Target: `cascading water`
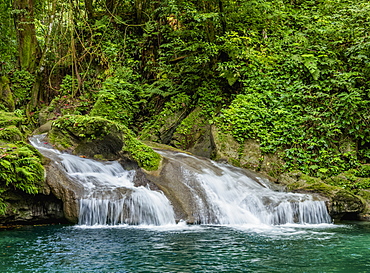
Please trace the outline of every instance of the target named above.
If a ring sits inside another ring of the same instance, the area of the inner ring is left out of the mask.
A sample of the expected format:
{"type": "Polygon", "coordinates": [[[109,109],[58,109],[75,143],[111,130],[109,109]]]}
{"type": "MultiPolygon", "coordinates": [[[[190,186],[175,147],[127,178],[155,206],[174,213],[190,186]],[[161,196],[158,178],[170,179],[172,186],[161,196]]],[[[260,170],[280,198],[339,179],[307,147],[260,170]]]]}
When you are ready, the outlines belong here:
{"type": "MultiPolygon", "coordinates": [[[[274,225],[290,223],[308,224],[331,223],[324,201],[315,200],[311,195],[284,192],[276,190],[271,183],[260,178],[251,179],[244,170],[186,154],[167,151],[157,151],[170,161],[177,162],[180,167],[177,174],[181,184],[186,187],[191,194],[192,206],[192,216],[198,224],[242,225],[247,224],[259,225],[261,224],[274,225]]],[[[69,177],[82,185],[84,192],[79,202],[79,225],[104,225],[131,224],[160,225],[175,224],[175,214],[170,202],[162,192],[154,191],[142,186],[135,187],[133,181],[136,171],[125,171],[118,162],[102,162],[61,153],[43,142],[44,136],[34,136],[29,141],[46,156],[61,163],[69,177]]]]}
{"type": "Polygon", "coordinates": [[[252,224],[265,224],[272,225],[292,223],[308,224],[330,223],[331,219],[329,215],[324,201],[314,200],[313,196],[307,194],[289,193],[276,190],[275,186],[267,180],[256,177],[252,179],[247,175],[245,170],[205,159],[200,159],[194,156],[166,151],[157,151],[165,157],[169,159],[180,163],[183,182],[189,189],[194,197],[196,209],[194,211],[193,216],[199,224],[229,224],[233,225],[252,224]]]}
{"type": "Polygon", "coordinates": [[[44,155],[56,161],[61,163],[69,177],[82,185],[84,192],[79,202],[79,225],[106,225],[129,224],[160,225],[175,224],[175,219],[173,209],[169,201],[161,192],[153,191],[146,187],[141,186],[135,187],[133,181],[134,171],[125,171],[117,161],[107,162],[101,162],[72,155],[63,153],[51,148],[48,144],[43,141],[44,136],[40,135],[31,138],[30,141],[44,155]]]}

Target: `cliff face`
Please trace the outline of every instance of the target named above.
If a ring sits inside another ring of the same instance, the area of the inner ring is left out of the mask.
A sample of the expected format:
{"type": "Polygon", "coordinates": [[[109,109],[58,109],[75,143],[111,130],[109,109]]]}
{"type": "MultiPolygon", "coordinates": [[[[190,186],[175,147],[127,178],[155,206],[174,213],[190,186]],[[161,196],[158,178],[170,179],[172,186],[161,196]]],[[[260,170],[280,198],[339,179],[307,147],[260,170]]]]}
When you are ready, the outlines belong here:
{"type": "Polygon", "coordinates": [[[3,194],[3,198],[7,206],[6,214],[0,216],[0,225],[36,224],[64,223],[67,222],[64,216],[63,206],[63,202],[57,198],[52,194],[42,194],[30,195],[23,192],[15,190],[16,191],[8,191],[3,194]]]}

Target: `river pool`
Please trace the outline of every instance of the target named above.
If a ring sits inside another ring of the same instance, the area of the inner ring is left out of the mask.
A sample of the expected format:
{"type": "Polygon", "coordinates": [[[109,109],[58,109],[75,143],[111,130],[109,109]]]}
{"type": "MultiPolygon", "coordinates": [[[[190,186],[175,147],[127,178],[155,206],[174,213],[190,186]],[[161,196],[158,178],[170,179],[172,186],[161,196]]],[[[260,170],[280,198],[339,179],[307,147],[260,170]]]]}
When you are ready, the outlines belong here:
{"type": "Polygon", "coordinates": [[[320,225],[260,226],[188,226],[182,223],[175,226],[155,227],[141,226],[91,227],[58,225],[48,226],[27,226],[10,230],[0,230],[0,272],[347,272],[370,272],[370,223],[362,222],[352,222],[338,225],[324,224],[320,225]]]}

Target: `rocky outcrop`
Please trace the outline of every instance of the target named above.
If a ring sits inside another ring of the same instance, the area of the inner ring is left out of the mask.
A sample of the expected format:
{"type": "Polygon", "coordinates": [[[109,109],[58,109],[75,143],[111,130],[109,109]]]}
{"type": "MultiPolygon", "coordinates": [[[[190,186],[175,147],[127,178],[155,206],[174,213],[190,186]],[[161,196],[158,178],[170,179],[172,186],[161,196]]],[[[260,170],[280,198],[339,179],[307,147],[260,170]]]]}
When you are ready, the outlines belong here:
{"type": "Polygon", "coordinates": [[[54,144],[57,149],[68,151],[74,154],[101,160],[117,160],[122,157],[126,158],[137,163],[142,168],[148,170],[154,170],[158,168],[160,156],[156,153],[152,149],[135,138],[134,134],[124,125],[100,117],[80,116],[64,116],[55,121],[48,135],[50,142],[54,144]]]}
{"type": "Polygon", "coordinates": [[[310,177],[299,172],[292,172],[283,174],[278,178],[278,182],[286,187],[288,191],[307,193],[311,193],[318,194],[327,198],[327,205],[329,213],[334,219],[338,219],[353,218],[353,215],[359,215],[365,211],[366,205],[365,201],[360,197],[355,195],[349,191],[344,189],[340,187],[330,185],[318,178],[310,177]]]}
{"type": "Polygon", "coordinates": [[[2,193],[2,197],[7,207],[6,213],[4,215],[0,215],[0,226],[16,225],[21,224],[41,224],[60,223],[64,223],[67,221],[64,217],[62,201],[50,194],[42,194],[30,195],[18,190],[16,191],[13,190],[2,193]]]}
{"type": "Polygon", "coordinates": [[[46,184],[48,189],[47,193],[52,195],[62,202],[63,206],[63,212],[65,219],[72,223],[78,223],[79,205],[79,200],[83,193],[83,187],[68,177],[64,170],[61,169],[60,165],[55,162],[51,162],[45,167],[46,175],[46,184]]]}

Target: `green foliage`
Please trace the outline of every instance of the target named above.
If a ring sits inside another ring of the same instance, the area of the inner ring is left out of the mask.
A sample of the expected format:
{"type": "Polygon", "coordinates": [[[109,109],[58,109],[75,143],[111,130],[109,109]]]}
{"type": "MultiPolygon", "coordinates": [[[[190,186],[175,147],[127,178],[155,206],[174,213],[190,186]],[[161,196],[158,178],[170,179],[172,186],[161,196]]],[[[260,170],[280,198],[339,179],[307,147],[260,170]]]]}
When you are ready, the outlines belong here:
{"type": "Polygon", "coordinates": [[[98,98],[92,109],[90,114],[93,116],[100,116],[112,120],[117,121],[127,126],[131,124],[133,120],[134,116],[139,110],[139,106],[141,102],[136,100],[135,95],[138,91],[138,88],[134,85],[129,83],[123,79],[116,77],[108,77],[103,83],[101,91],[98,94],[98,98]]]}
{"type": "Polygon", "coordinates": [[[13,187],[21,190],[29,194],[36,194],[41,190],[44,179],[44,169],[41,162],[41,156],[37,150],[30,145],[23,142],[18,142],[16,143],[6,143],[0,144],[0,182],[1,188],[5,187],[9,188],[13,187]]]}
{"type": "Polygon", "coordinates": [[[31,97],[31,90],[34,83],[35,79],[33,75],[27,71],[23,70],[16,70],[13,74],[11,78],[11,84],[13,92],[15,99],[16,106],[19,107],[23,106],[28,103],[31,97]]]}
{"type": "Polygon", "coordinates": [[[331,185],[340,187],[351,191],[357,194],[358,190],[366,189],[370,189],[370,181],[369,170],[368,165],[361,165],[356,169],[352,169],[340,174],[341,175],[331,177],[325,180],[325,182],[331,185]]]}
{"type": "Polygon", "coordinates": [[[60,86],[60,90],[59,91],[61,95],[66,96],[70,95],[75,94],[75,91],[78,87],[77,79],[74,78],[70,75],[66,75],[62,80],[62,82],[60,86]]]}
{"type": "MultiPolygon", "coordinates": [[[[178,125],[181,135],[192,134],[190,124],[195,117],[185,117],[195,109],[202,109],[202,116],[211,123],[215,122],[242,143],[250,137],[258,140],[264,153],[280,151],[286,164],[285,170],[299,169],[305,173],[322,177],[328,177],[370,162],[370,117],[368,112],[370,97],[370,42],[368,33],[370,5],[366,0],[354,1],[323,0],[319,1],[210,1],[133,1],[122,1],[113,7],[96,1],[89,7],[89,1],[73,1],[69,3],[56,2],[54,9],[41,2],[35,15],[38,40],[43,47],[43,85],[48,99],[61,95],[51,106],[55,116],[70,114],[87,114],[93,104],[91,115],[112,120],[140,131],[141,138],[170,143],[171,135],[178,125]],[[85,99],[75,100],[77,89],[85,99]]],[[[0,32],[4,38],[0,43],[0,54],[7,60],[11,60],[15,49],[9,3],[2,3],[0,14],[1,21],[0,32]]],[[[33,78],[24,71],[16,71],[12,77],[12,87],[19,107],[29,100],[29,91],[33,78]]],[[[78,131],[77,136],[86,132],[78,131]]]]}

